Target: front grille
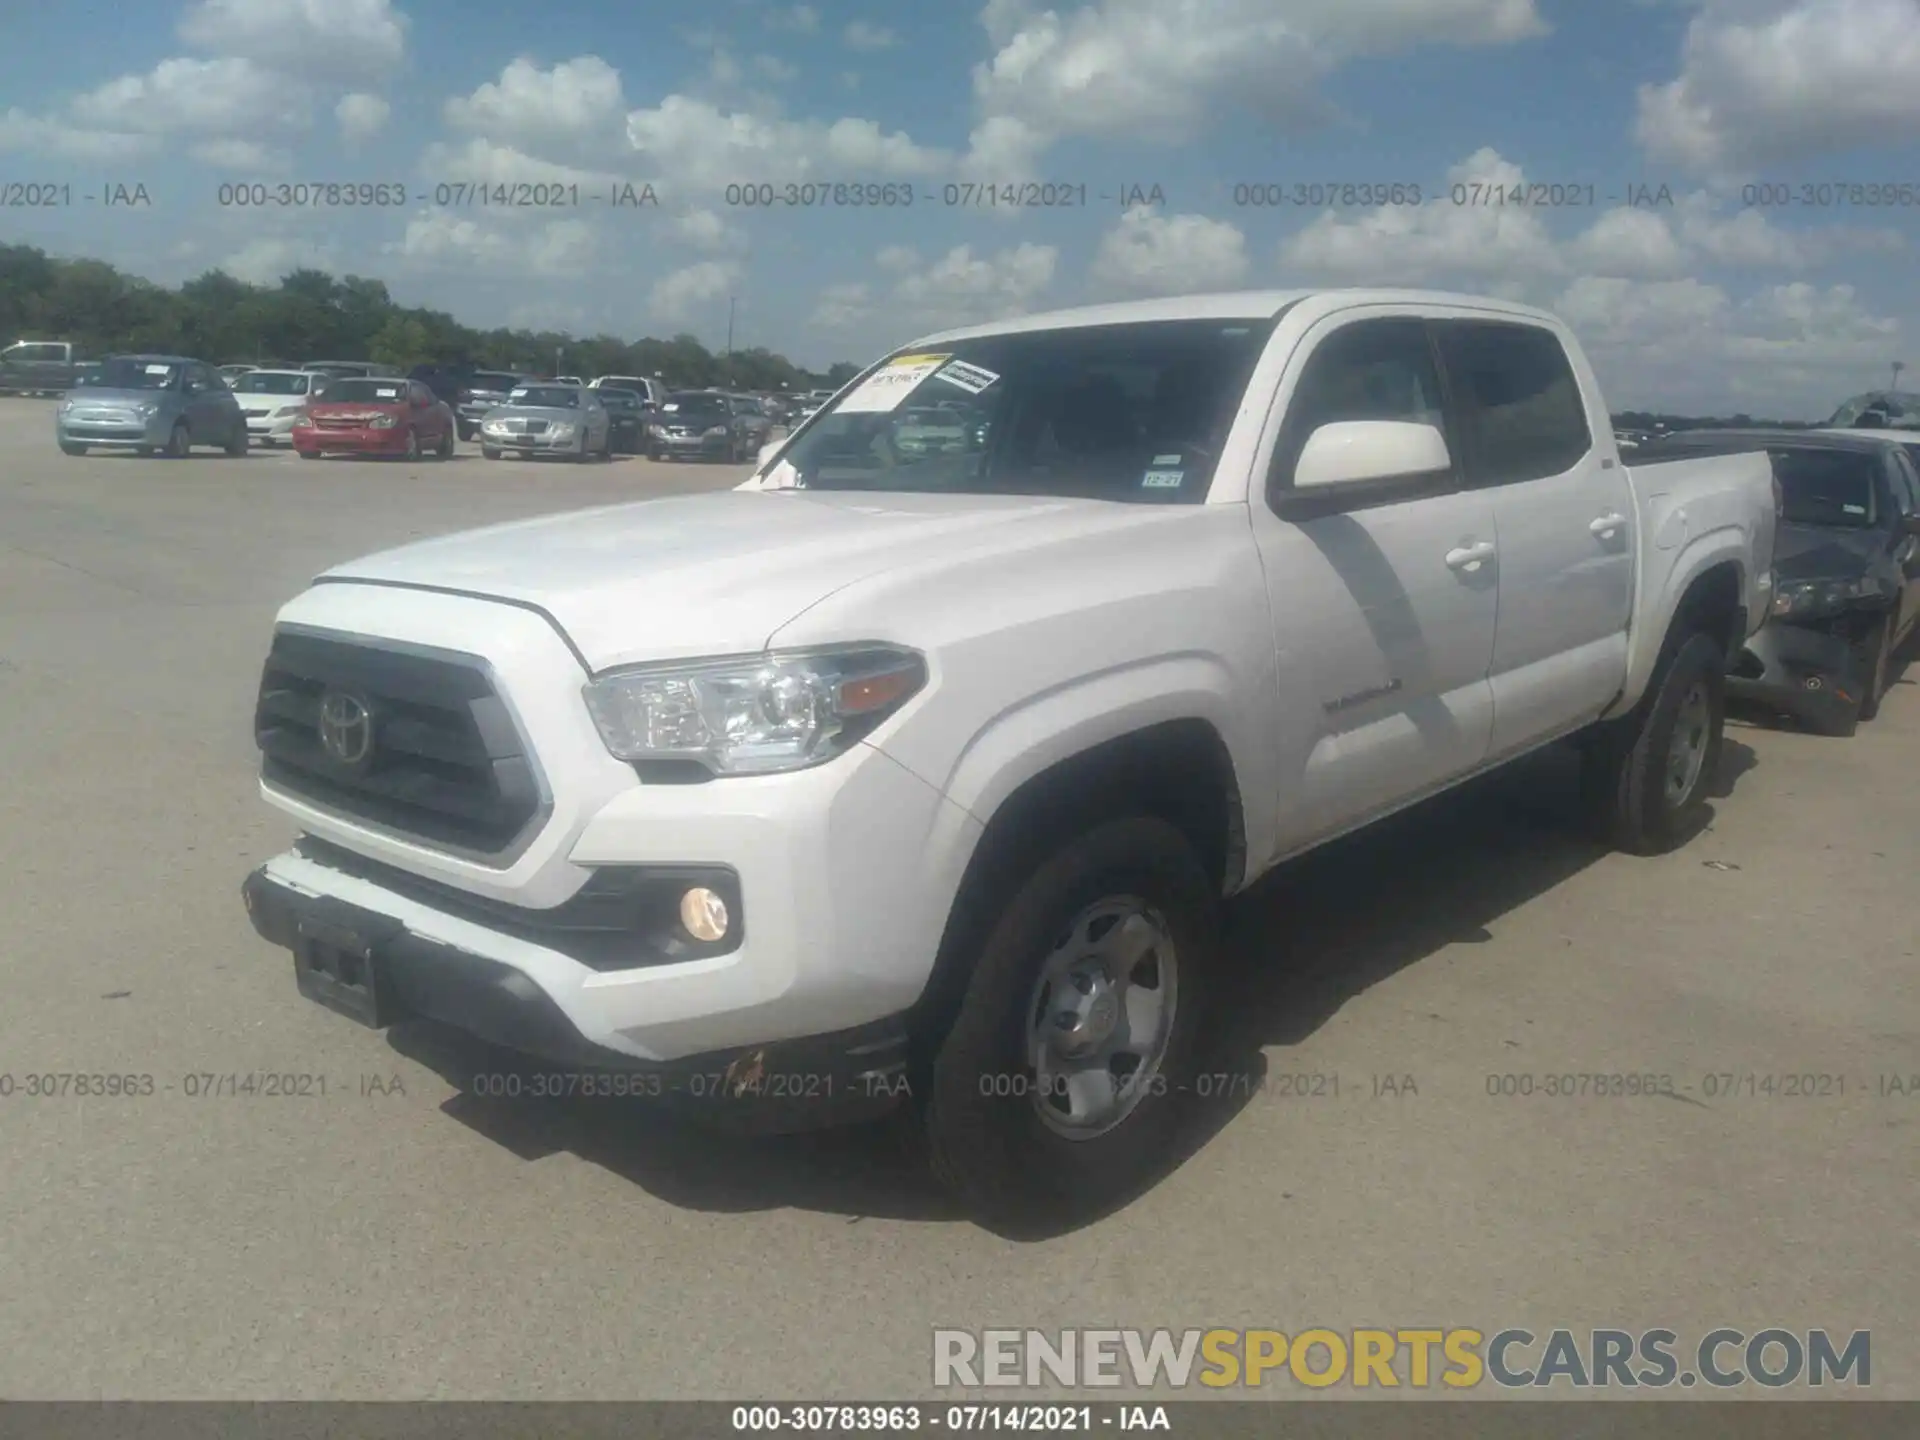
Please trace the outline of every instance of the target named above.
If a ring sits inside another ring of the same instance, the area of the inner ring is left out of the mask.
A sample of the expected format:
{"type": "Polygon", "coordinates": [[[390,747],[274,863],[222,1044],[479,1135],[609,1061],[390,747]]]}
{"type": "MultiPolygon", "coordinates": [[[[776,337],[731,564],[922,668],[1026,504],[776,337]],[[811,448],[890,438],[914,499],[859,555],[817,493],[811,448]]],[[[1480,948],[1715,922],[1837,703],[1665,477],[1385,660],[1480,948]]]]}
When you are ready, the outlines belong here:
{"type": "Polygon", "coordinates": [[[69,423],[66,427],[66,433],[72,438],[126,439],[130,430],[137,436],[144,433],[144,429],[133,422],[117,425],[93,422],[69,423]]]}
{"type": "Polygon", "coordinates": [[[359,419],[336,417],[319,417],[314,421],[316,428],[328,430],[360,430],[369,428],[369,422],[359,419]]]}
{"type": "Polygon", "coordinates": [[[496,858],[511,849],[543,812],[544,802],[535,764],[483,662],[474,657],[350,643],[293,630],[277,632],[262,678],[254,723],[266,781],[317,805],[452,850],[496,858]],[[366,753],[347,763],[328,750],[322,739],[322,703],[332,693],[363,708],[368,728],[366,753]]]}

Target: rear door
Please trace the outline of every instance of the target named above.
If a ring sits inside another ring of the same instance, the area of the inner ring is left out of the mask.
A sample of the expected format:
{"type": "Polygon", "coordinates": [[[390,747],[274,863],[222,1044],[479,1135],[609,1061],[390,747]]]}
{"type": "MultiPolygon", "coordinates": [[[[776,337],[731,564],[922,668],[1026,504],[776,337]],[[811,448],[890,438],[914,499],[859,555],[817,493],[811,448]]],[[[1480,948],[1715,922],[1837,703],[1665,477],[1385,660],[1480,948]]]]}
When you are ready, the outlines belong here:
{"type": "Polygon", "coordinates": [[[1306,491],[1293,488],[1293,470],[1310,434],[1324,424],[1369,419],[1411,421],[1439,426],[1457,453],[1427,322],[1416,316],[1360,309],[1333,316],[1308,331],[1280,384],[1288,405],[1271,461],[1264,501],[1256,496],[1250,510],[1267,582],[1282,683],[1308,689],[1312,705],[1282,707],[1279,723],[1308,725],[1308,733],[1276,735],[1282,755],[1301,757],[1301,773],[1283,777],[1279,840],[1283,852],[1351,827],[1475,769],[1486,755],[1493,714],[1488,681],[1497,617],[1494,509],[1487,492],[1466,489],[1459,469],[1306,491]]]}
{"type": "Polygon", "coordinates": [[[1499,605],[1490,676],[1494,710],[1490,759],[1503,757],[1592,721],[1617,697],[1625,680],[1635,575],[1635,511],[1630,481],[1615,455],[1610,430],[1597,436],[1586,418],[1600,412],[1591,378],[1579,376],[1560,337],[1549,327],[1517,320],[1447,318],[1435,324],[1450,393],[1459,409],[1466,483],[1491,502],[1500,545],[1499,605]]]}

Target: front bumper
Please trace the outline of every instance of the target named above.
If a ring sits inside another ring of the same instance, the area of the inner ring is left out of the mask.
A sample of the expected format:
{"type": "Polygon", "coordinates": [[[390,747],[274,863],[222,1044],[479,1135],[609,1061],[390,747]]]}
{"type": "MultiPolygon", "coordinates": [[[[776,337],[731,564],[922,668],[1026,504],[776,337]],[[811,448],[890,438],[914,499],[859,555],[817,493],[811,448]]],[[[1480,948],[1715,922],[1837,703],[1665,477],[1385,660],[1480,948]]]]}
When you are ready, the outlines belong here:
{"type": "Polygon", "coordinates": [[[294,448],[305,452],[392,455],[405,453],[409,430],[404,426],[396,426],[390,429],[341,429],[295,426],[288,432],[294,448]]]}
{"type": "Polygon", "coordinates": [[[61,416],[56,419],[56,435],[59,442],[96,448],[119,448],[139,450],[163,447],[168,443],[175,417],[162,413],[151,417],[127,421],[61,416]]]}
{"type": "Polygon", "coordinates": [[[1842,728],[1856,717],[1868,677],[1858,647],[1843,635],[1805,625],[1772,620],[1751,637],[1732,665],[1727,680],[1727,695],[1788,714],[1821,729],[1842,728]]]}
{"type": "Polygon", "coordinates": [[[731,436],[726,435],[714,436],[699,435],[693,436],[649,435],[646,442],[650,452],[664,456],[689,456],[701,458],[719,457],[727,452],[731,436]]]}
{"type": "Polygon", "coordinates": [[[573,453],[580,450],[582,443],[581,432],[575,431],[562,437],[555,436],[552,432],[526,433],[492,433],[483,427],[477,438],[486,447],[508,451],[546,453],[573,453]]]}
{"type": "Polygon", "coordinates": [[[250,440],[256,443],[290,443],[298,422],[297,416],[249,415],[247,417],[247,427],[250,440]]]}
{"type": "Polygon", "coordinates": [[[892,1017],[848,1030],[684,1057],[670,1062],[647,1061],[597,1044],[582,1031],[561,1005],[526,972],[373,906],[310,890],[287,872],[285,857],[247,876],[242,899],[260,937],[295,954],[296,983],[307,997],[377,1026],[418,1018],[434,1021],[552,1068],[530,1076],[519,1094],[614,1095],[682,1107],[728,1128],[757,1133],[788,1132],[875,1118],[896,1108],[906,1093],[907,1030],[903,1017],[892,1017]],[[377,968],[373,991],[350,997],[329,973],[311,936],[331,933],[367,942],[377,968]]]}

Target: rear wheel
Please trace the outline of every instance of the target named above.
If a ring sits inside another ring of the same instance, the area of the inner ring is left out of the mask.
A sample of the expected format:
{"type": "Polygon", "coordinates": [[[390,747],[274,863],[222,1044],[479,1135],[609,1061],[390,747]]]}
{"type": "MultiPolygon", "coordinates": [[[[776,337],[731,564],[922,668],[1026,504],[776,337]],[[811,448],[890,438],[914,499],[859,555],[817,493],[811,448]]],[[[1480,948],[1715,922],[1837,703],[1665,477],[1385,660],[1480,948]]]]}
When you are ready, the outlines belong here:
{"type": "Polygon", "coordinates": [[[1183,1099],[1190,1093],[1203,995],[1215,966],[1219,929],[1216,889],[1181,832],[1162,820],[1140,817],[1097,825],[1061,846],[1008,896],[977,957],[962,1008],[933,1062],[930,1089],[918,1117],[921,1140],[935,1175],[985,1220],[1009,1224],[1079,1222],[1122,1203],[1155,1178],[1173,1150],[1183,1099]]]}
{"type": "Polygon", "coordinates": [[[1589,806],[1603,834],[1617,847],[1635,854],[1657,854],[1673,848],[1691,835],[1703,812],[1719,763],[1725,719],[1725,656],[1722,647],[1707,634],[1696,632],[1681,639],[1651,683],[1649,693],[1631,715],[1605,725],[1583,752],[1583,782],[1589,806]]]}
{"type": "Polygon", "coordinates": [[[1865,644],[1862,653],[1863,687],[1857,717],[1862,721],[1870,721],[1876,718],[1889,685],[1893,654],[1895,617],[1890,613],[1865,644]]]}

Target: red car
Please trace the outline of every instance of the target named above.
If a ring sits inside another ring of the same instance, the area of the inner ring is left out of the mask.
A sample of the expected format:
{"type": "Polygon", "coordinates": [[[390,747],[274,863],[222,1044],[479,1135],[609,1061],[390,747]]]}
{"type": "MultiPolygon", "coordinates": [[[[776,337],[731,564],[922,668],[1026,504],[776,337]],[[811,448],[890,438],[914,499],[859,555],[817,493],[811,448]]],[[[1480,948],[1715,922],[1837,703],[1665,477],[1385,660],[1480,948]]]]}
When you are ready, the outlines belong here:
{"type": "Polygon", "coordinates": [[[355,377],[332,380],[309,404],[291,432],[292,445],[303,459],[318,459],[329,452],[416,459],[428,454],[444,459],[454,453],[456,433],[455,412],[420,382],[404,379],[355,377]]]}

